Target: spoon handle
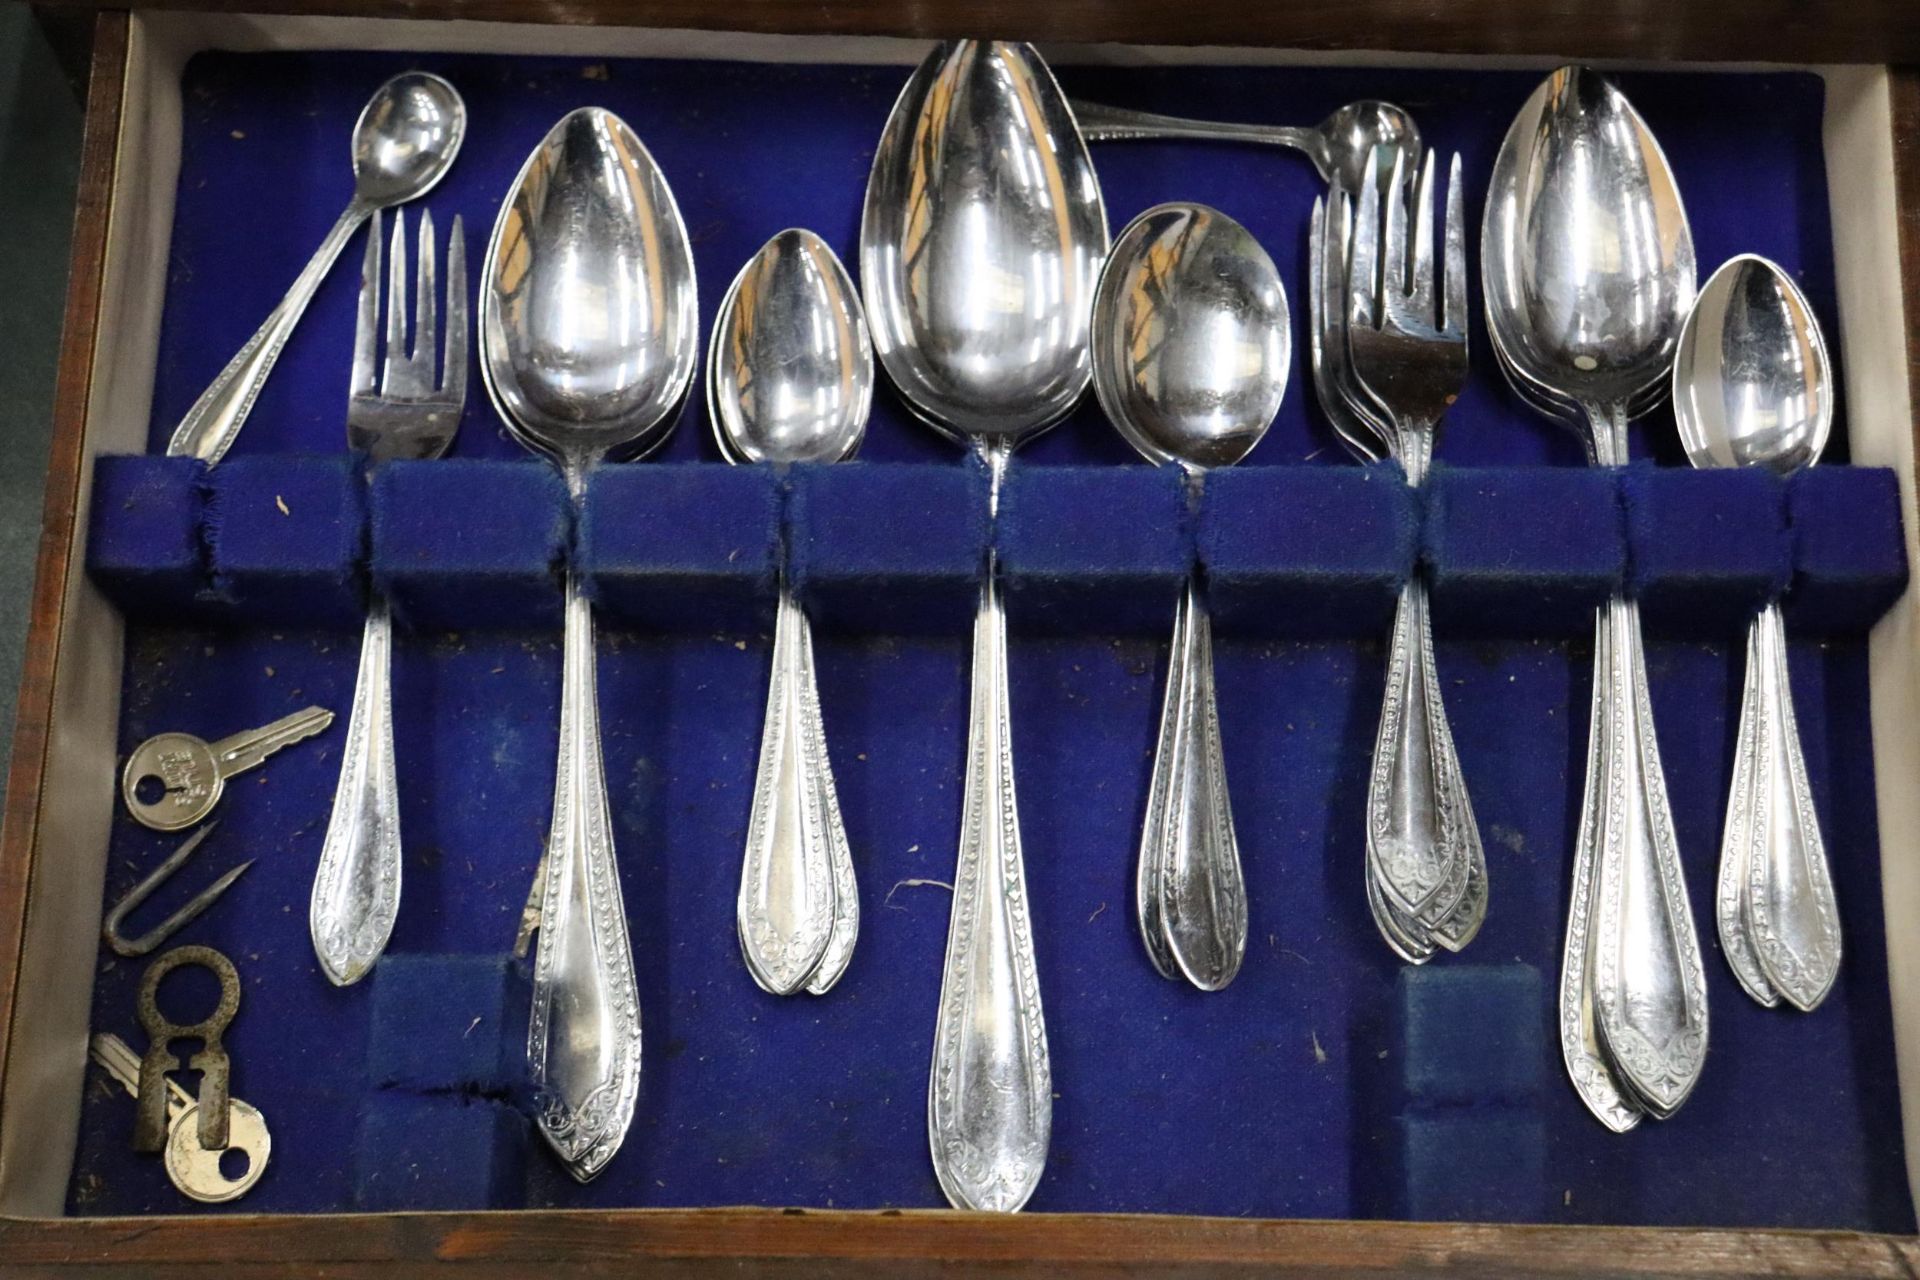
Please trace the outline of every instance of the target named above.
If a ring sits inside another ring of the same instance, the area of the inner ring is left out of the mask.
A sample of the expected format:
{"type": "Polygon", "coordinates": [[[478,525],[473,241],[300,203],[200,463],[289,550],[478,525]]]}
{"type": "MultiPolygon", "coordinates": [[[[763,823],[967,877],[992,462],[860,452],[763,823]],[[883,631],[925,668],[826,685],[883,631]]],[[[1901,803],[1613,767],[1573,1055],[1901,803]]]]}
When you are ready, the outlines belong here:
{"type": "Polygon", "coordinates": [[[1794,711],[1784,629],[1777,606],[1771,604],[1753,620],[1750,656],[1759,660],[1757,709],[1760,717],[1752,739],[1756,758],[1746,890],[1748,934],[1761,967],[1780,995],[1801,1011],[1810,1011],[1820,1004],[1835,983],[1841,956],[1841,934],[1828,863],[1807,777],[1794,711]]]}
{"type": "Polygon", "coordinates": [[[1615,595],[1603,609],[1610,647],[1604,671],[1609,708],[1605,726],[1603,787],[1589,791],[1588,801],[1598,804],[1599,879],[1596,888],[1593,988],[1600,1038],[1625,1087],[1648,1111],[1664,1118],[1680,1106],[1697,1082],[1707,1047],[1707,1008],[1703,969],[1667,799],[1651,709],[1637,609],[1631,600],[1615,595]]]}
{"type": "Polygon", "coordinates": [[[815,803],[823,817],[832,872],[834,902],[832,928],[820,962],[806,982],[806,990],[812,995],[824,995],[840,980],[849,965],[859,930],[860,913],[855,873],[842,819],[819,704],[811,628],[805,611],[795,601],[793,615],[801,653],[802,688],[801,710],[805,719],[809,759],[819,762],[812,779],[817,792],[815,803]]]}
{"type": "Polygon", "coordinates": [[[356,196],[348,205],[278,305],[195,402],[177,426],[165,452],[170,456],[193,456],[205,460],[210,466],[219,462],[234,441],[291,334],[327,272],[354,233],[377,206],[356,196]]]}
{"type": "Polygon", "coordinates": [[[818,727],[817,702],[806,645],[807,621],[783,582],[779,592],[769,692],[737,906],[738,932],[749,972],[764,989],[781,996],[799,990],[820,965],[836,923],[835,846],[846,847],[836,805],[829,807],[831,780],[818,727]]]}
{"type": "Polygon", "coordinates": [[[1416,573],[1400,593],[1390,645],[1387,679],[1369,783],[1367,837],[1373,864],[1378,868],[1385,896],[1396,907],[1429,928],[1448,918],[1466,894],[1478,833],[1462,800],[1463,785],[1441,695],[1424,584],[1416,573]]]}
{"type": "Polygon", "coordinates": [[[528,1043],[530,1079],[540,1105],[539,1124],[544,1136],[576,1180],[590,1181],[616,1152],[631,1121],[641,1076],[641,1026],[631,950],[613,845],[597,711],[594,631],[590,604],[570,569],[566,581],[562,706],[552,822],[547,847],[528,1043]]]}
{"type": "Polygon", "coordinates": [[[310,900],[310,935],[323,971],[333,984],[346,987],[364,977],[384,950],[396,919],[401,887],[402,851],[391,707],[391,620],[387,600],[375,591],[366,619],[355,691],[334,802],[310,900]]]}
{"type": "Polygon", "coordinates": [[[1760,654],[1759,626],[1757,620],[1748,629],[1741,709],[1715,895],[1716,924],[1722,951],[1740,986],[1759,1004],[1774,1008],[1780,997],[1761,966],[1750,936],[1747,909],[1748,868],[1756,839],[1756,819],[1765,797],[1755,792],[1761,762],[1756,741],[1763,719],[1759,679],[1765,658],[1760,654]]]}
{"type": "MultiPolygon", "coordinates": [[[[1166,701],[1156,753],[1148,818],[1140,850],[1142,884],[1151,881],[1158,894],[1160,945],[1185,977],[1202,991],[1219,991],[1233,980],[1243,962],[1248,925],[1247,898],[1227,788],[1216,703],[1209,612],[1197,582],[1189,578],[1177,609],[1166,701]]],[[[1149,935],[1148,947],[1157,967],[1161,960],[1149,935]]]]}
{"type": "Polygon", "coordinates": [[[961,834],[929,1089],[929,1138],[936,1175],[951,1204],[962,1209],[1014,1211],[1026,1203],[1042,1174],[1050,1137],[1051,1107],[1050,1068],[1025,882],[1015,793],[1008,700],[1005,618],[991,556],[975,622],[967,770],[961,834]]]}
{"type": "Polygon", "coordinates": [[[1122,108],[1075,99],[1069,103],[1082,136],[1087,142],[1145,140],[1205,140],[1238,142],[1294,148],[1314,157],[1321,137],[1316,130],[1287,126],[1230,123],[1190,119],[1122,108]]]}

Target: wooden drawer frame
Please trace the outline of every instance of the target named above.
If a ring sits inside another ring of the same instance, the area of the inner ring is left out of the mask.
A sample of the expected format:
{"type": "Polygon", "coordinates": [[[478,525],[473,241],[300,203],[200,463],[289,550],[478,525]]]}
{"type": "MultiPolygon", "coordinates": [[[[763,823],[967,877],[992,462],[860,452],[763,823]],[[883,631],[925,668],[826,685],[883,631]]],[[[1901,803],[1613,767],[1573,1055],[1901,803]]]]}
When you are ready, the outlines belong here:
{"type": "MultiPolygon", "coordinates": [[[[913,1276],[1027,1271],[1078,1276],[1246,1275],[1356,1278],[1439,1273],[1478,1277],[1643,1276],[1912,1277],[1920,1272],[1920,1239],[1854,1233],[1321,1221],[1255,1221],[1146,1215],[970,1215],[941,1210],[871,1212],[720,1208],[703,1209],[115,1218],[0,1217],[0,1271],[185,1276],[216,1266],[222,1275],[412,1275],[432,1267],[500,1277],[559,1267],[582,1273],[913,1276]]],[[[702,28],[791,33],[942,35],[978,30],[1051,40],[1261,44],[1281,47],[1546,56],[1563,49],[1591,57],[1830,58],[1865,63],[1920,56],[1920,5],[1894,0],[1761,3],[1761,14],[1717,0],[1663,1],[1641,12],[1611,0],[1604,15],[1573,6],[1541,13],[1506,0],[1366,0],[1351,6],[1177,4],[1164,0],[1071,0],[1041,14],[1025,0],[933,0],[915,7],[863,0],[835,6],[776,0],[723,8],[702,0],[592,0],[559,8],[507,0],[291,0],[284,12],[702,28]]],[[[23,1035],[35,875],[52,858],[62,729],[75,704],[71,666],[89,638],[68,626],[75,593],[86,590],[80,548],[89,420],[97,410],[96,332],[112,305],[111,238],[125,147],[142,145],[129,94],[138,20],[121,11],[97,14],[42,536],[0,846],[0,1104],[35,1067],[23,1035]]],[[[1878,96],[1861,119],[1881,136],[1855,139],[1871,155],[1891,155],[1892,173],[1879,175],[1879,245],[1898,244],[1898,280],[1842,252],[1848,224],[1863,221],[1835,206],[1836,254],[1844,302],[1872,287],[1907,325],[1848,325],[1849,399],[1865,392],[1901,431],[1855,457],[1902,466],[1911,555],[1917,525],[1910,408],[1920,391],[1920,70],[1859,71],[1862,92],[1878,96]]],[[[1874,633],[1874,714],[1882,831],[1919,829],[1920,721],[1891,723],[1920,708],[1920,605],[1909,597],[1874,633]]],[[[1920,940],[1903,945],[1894,922],[1920,919],[1920,859],[1889,854],[1885,871],[1890,968],[1905,1096],[1920,1096],[1920,940]]],[[[21,1160],[20,1127],[0,1106],[0,1207],[9,1146],[21,1160]]],[[[1920,1106],[1905,1108],[1910,1174],[1920,1155],[1920,1106]]]]}

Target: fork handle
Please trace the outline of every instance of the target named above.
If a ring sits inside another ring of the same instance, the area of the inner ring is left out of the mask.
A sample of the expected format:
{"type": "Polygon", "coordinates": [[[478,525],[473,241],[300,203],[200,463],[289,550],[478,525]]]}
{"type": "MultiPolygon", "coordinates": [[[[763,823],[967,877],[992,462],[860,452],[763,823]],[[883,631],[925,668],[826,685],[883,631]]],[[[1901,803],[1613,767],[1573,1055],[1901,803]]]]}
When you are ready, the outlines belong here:
{"type": "Polygon", "coordinates": [[[401,887],[402,853],[391,708],[391,620],[388,602],[376,591],[371,599],[337,790],[310,900],[310,935],[323,971],[335,986],[348,986],[364,977],[384,950],[396,919],[401,887]]]}
{"type": "Polygon", "coordinates": [[[380,206],[355,195],[281,301],[191,407],[176,428],[165,453],[170,456],[194,456],[214,465],[224,456],[238,434],[285,345],[325,275],[356,230],[380,206]]]}

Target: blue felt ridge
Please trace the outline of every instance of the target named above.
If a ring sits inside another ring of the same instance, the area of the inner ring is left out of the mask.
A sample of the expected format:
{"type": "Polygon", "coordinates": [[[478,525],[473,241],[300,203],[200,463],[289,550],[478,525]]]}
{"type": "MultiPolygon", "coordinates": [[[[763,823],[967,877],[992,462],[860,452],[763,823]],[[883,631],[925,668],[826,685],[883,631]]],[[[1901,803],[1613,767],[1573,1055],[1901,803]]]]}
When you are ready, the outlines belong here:
{"type": "MultiPolygon", "coordinates": [[[[1456,964],[1403,968],[1396,981],[1394,1058],[1399,1064],[1402,1107],[1517,1105],[1533,1104],[1545,1091],[1545,1067],[1549,1061],[1541,1015],[1544,988],[1540,971],[1531,964],[1515,962],[1500,964],[1456,964]]],[[[1497,858],[1489,875],[1498,876],[1497,858]]]]}
{"type": "Polygon", "coordinates": [[[365,485],[356,459],[343,455],[259,455],[232,457],[210,470],[202,522],[215,594],[226,616],[253,624],[329,627],[359,626],[364,617],[363,561],[365,521],[365,485]]]}
{"type": "Polygon", "coordinates": [[[1453,468],[1435,465],[1424,484],[1423,553],[1436,632],[1480,636],[1578,636],[1591,632],[1594,610],[1624,583],[1627,563],[1624,521],[1613,472],[1594,468],[1453,468]]]}
{"type": "Polygon", "coordinates": [[[1777,476],[1760,468],[1693,470],[1635,464],[1618,472],[1628,540],[1628,592],[1636,599],[1647,631],[1695,635],[1724,635],[1738,632],[1748,619],[1785,590],[1792,575],[1792,550],[1787,531],[1785,486],[1777,476]]]}
{"type": "Polygon", "coordinates": [[[816,624],[829,629],[904,634],[966,634],[972,625],[989,538],[989,479],[985,466],[970,457],[962,463],[925,465],[861,463],[798,465],[791,469],[787,524],[788,572],[794,589],[816,624]]]}
{"type": "Polygon", "coordinates": [[[480,953],[389,953],[377,963],[370,980],[370,1016],[367,1045],[367,1079],[376,1089],[431,1093],[468,1093],[506,1101],[518,1097],[525,1088],[526,1022],[531,993],[524,967],[510,956],[480,953]]]}
{"type": "Polygon", "coordinates": [[[1781,605],[1787,626],[1801,634],[1859,634],[1869,629],[1906,589],[1909,571],[1902,525],[1903,506],[1896,476],[1887,468],[1816,466],[1796,474],[1787,483],[1787,511],[1795,556],[1792,586],[1781,605]]]}
{"type": "Polygon", "coordinates": [[[699,631],[764,629],[770,618],[775,588],[782,499],[781,482],[775,468],[763,465],[667,464],[641,463],[602,466],[592,474],[578,527],[575,555],[588,591],[606,615],[644,628],[699,631]]]}
{"type": "Polygon", "coordinates": [[[1547,1137],[1545,1121],[1537,1112],[1511,1107],[1493,1113],[1425,1112],[1406,1116],[1401,1122],[1402,1217],[1424,1221],[1530,1222],[1546,1219],[1552,1191],[1547,1171],[1547,1137]],[[1474,1169],[1473,1177],[1461,1177],[1461,1169],[1474,1169]]]}
{"type": "Polygon", "coordinates": [[[374,1092],[359,1111],[359,1126],[353,1145],[353,1207],[363,1211],[417,1211],[513,1207],[521,1203],[532,1126],[515,1107],[475,1096],[374,1092]]]}
{"type": "Polygon", "coordinates": [[[1164,633],[1196,555],[1188,478],[1178,466],[1082,466],[1010,467],[1002,485],[994,535],[1009,616],[1015,629],[1079,635],[1094,627],[1125,634],[1164,633]]]}
{"type": "Polygon", "coordinates": [[[88,568],[97,586],[124,611],[137,616],[181,616],[206,587],[208,574],[200,528],[206,466],[200,459],[157,455],[102,455],[95,462],[87,538],[88,568]]]}
{"type": "Polygon", "coordinates": [[[1211,471],[1204,477],[1197,532],[1198,557],[1206,577],[1213,620],[1217,631],[1267,636],[1376,636],[1390,623],[1395,601],[1414,565],[1418,538],[1418,512],[1413,493],[1396,463],[1360,467],[1245,467],[1211,471]]]}
{"type": "Polygon", "coordinates": [[[517,463],[470,460],[394,461],[375,468],[369,500],[372,581],[387,598],[397,620],[416,629],[555,628],[561,621],[561,580],[572,529],[572,506],[558,470],[536,459],[517,463]]]}

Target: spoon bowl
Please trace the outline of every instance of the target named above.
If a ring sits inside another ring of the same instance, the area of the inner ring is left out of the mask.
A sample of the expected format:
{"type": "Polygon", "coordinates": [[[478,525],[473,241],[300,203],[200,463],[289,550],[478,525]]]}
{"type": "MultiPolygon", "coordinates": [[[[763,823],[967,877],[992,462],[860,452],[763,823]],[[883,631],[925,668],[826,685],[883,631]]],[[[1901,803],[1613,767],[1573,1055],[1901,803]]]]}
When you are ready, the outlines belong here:
{"type": "Polygon", "coordinates": [[[1672,377],[1675,412],[1683,444],[1694,467],[1761,466],[1785,476],[1817,462],[1829,438],[1836,395],[1824,337],[1804,295],[1785,272],[1769,260],[1748,253],[1724,263],[1703,286],[1680,337],[1672,377]]]}
{"type": "Polygon", "coordinates": [[[707,364],[709,411],[716,440],[725,456],[734,461],[781,463],[840,461],[852,456],[861,445],[875,384],[871,340],[859,296],[838,257],[818,235],[805,229],[788,229],[769,240],[741,270],[724,297],[713,324],[707,364]]]}
{"type": "Polygon", "coordinates": [[[358,117],[352,140],[352,161],[358,198],[381,208],[419,197],[437,184],[451,165],[464,141],[466,114],[462,98],[448,81],[431,73],[412,71],[393,77],[378,88],[358,117]]]}
{"type": "Polygon", "coordinates": [[[669,186],[646,149],[622,119],[601,108],[580,108],[561,119],[529,156],[500,212],[483,272],[481,339],[486,388],[503,418],[523,441],[558,460],[571,478],[609,453],[642,454],[665,440],[693,383],[699,341],[695,275],[687,234],[669,186]]]}

